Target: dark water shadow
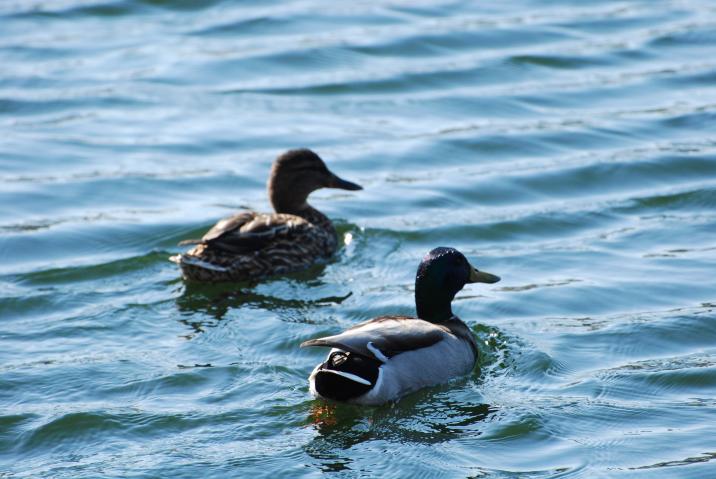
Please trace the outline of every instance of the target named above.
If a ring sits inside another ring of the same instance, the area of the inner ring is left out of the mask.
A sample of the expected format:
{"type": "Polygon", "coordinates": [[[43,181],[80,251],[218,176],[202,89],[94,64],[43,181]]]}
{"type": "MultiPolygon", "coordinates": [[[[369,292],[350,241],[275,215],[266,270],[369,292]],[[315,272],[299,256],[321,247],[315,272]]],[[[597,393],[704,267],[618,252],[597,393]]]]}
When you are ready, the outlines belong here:
{"type": "Polygon", "coordinates": [[[202,333],[208,327],[215,327],[230,310],[248,307],[270,311],[303,310],[329,305],[340,304],[352,295],[351,290],[343,295],[322,296],[309,299],[281,297],[277,295],[263,293],[258,291],[259,286],[272,283],[277,287],[268,290],[277,290],[288,285],[292,289],[316,288],[325,285],[320,279],[327,265],[321,264],[300,272],[270,278],[264,281],[207,284],[188,282],[184,283],[182,292],[176,299],[177,308],[181,315],[179,321],[192,329],[194,333],[202,333]]]}
{"type": "Polygon", "coordinates": [[[352,460],[341,453],[349,449],[356,444],[370,440],[374,434],[366,424],[366,411],[359,407],[355,406],[336,404],[319,401],[315,401],[310,410],[308,421],[318,434],[303,449],[309,456],[317,460],[316,467],[323,472],[337,472],[351,469],[352,460]]]}
{"type": "Polygon", "coordinates": [[[479,435],[474,426],[480,423],[497,411],[495,407],[479,402],[468,403],[456,401],[448,391],[449,384],[411,394],[398,402],[377,407],[366,407],[315,400],[311,407],[307,422],[316,432],[315,437],[303,447],[304,452],[317,461],[314,465],[323,472],[333,472],[351,469],[352,460],[348,451],[356,445],[372,441],[387,441],[402,444],[435,444],[453,440],[466,434],[479,435]]]}

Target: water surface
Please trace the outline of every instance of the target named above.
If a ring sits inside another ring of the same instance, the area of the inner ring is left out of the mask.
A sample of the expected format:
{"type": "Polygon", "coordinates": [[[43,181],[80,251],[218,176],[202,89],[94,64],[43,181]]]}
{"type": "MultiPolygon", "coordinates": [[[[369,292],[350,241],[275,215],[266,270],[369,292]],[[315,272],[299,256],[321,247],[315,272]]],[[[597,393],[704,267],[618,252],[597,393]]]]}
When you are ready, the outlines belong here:
{"type": "Polygon", "coordinates": [[[613,1],[399,2],[88,0],[8,0],[0,9],[0,476],[18,478],[173,477],[550,477],[716,478],[716,78],[716,4],[708,1],[613,1]],[[504,278],[498,285],[468,285],[453,307],[479,337],[482,357],[474,374],[376,409],[329,405],[309,398],[306,377],[325,352],[297,348],[303,340],[335,332],[380,314],[412,314],[414,270],[425,251],[442,244],[460,248],[477,266],[504,278]],[[330,264],[253,285],[187,286],[168,257],[180,251],[177,241],[204,233],[216,220],[244,207],[266,210],[265,180],[272,159],[286,148],[313,147],[339,175],[365,185],[362,192],[320,191],[311,202],[336,221],[343,246],[330,264]]]}

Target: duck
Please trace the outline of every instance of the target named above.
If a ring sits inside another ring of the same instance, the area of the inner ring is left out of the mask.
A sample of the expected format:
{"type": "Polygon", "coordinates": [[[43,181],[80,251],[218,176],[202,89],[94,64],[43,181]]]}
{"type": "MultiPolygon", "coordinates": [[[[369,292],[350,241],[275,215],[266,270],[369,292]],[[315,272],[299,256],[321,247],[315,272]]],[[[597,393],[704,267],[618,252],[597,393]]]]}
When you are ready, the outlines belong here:
{"type": "Polygon", "coordinates": [[[465,375],[472,371],[478,360],[479,351],[475,337],[469,327],[452,312],[451,303],[457,293],[468,283],[495,283],[501,280],[498,276],[475,269],[461,252],[451,247],[439,247],[427,252],[418,267],[415,283],[415,301],[417,317],[403,316],[381,316],[361,323],[338,334],[305,341],[299,347],[322,347],[331,348],[325,360],[314,368],[309,377],[309,391],[315,398],[363,405],[377,405],[396,401],[407,394],[426,387],[444,383],[452,378],[465,375]]]}
{"type": "Polygon", "coordinates": [[[193,245],[190,251],[169,258],[180,266],[184,279],[197,282],[217,282],[253,280],[273,275],[283,274],[304,269],[317,262],[327,260],[337,250],[337,233],[330,219],[307,202],[308,195],[321,188],[334,188],[352,191],[362,190],[360,185],[343,179],[330,171],[319,155],[307,148],[288,150],[276,158],[272,165],[267,185],[268,196],[275,213],[260,213],[253,211],[242,211],[219,221],[201,238],[181,241],[178,245],[193,245]]]}

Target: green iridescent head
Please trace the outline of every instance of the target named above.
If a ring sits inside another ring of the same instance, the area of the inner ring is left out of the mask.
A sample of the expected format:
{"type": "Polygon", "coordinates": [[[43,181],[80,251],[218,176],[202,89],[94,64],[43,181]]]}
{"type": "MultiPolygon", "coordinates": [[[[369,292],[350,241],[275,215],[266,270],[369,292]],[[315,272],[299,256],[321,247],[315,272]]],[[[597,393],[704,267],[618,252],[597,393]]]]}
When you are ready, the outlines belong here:
{"type": "Polygon", "coordinates": [[[416,276],[415,289],[416,308],[418,317],[427,321],[436,322],[444,321],[452,317],[451,303],[456,294],[468,283],[495,283],[501,280],[498,276],[478,270],[468,262],[464,255],[454,248],[444,247],[438,247],[426,254],[418,268],[416,276]]]}

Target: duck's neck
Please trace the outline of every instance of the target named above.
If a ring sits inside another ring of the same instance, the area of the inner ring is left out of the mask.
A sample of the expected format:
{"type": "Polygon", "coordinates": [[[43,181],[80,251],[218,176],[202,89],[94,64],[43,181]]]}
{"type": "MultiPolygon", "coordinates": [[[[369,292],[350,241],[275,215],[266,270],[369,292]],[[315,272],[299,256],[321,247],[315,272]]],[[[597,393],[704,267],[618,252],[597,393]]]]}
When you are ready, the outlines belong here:
{"type": "Polygon", "coordinates": [[[418,318],[434,323],[440,323],[448,320],[453,317],[450,305],[438,305],[426,303],[420,303],[416,302],[416,309],[418,318]]]}
{"type": "Polygon", "coordinates": [[[275,190],[269,189],[270,200],[275,212],[295,215],[303,218],[310,222],[316,226],[328,229],[332,229],[332,222],[322,213],[308,204],[305,197],[299,199],[290,196],[277,194],[275,190]]]}
{"type": "Polygon", "coordinates": [[[418,318],[434,323],[438,323],[446,321],[453,317],[451,306],[451,297],[447,296],[437,288],[430,288],[430,286],[418,283],[415,291],[416,307],[416,311],[418,318]]]}
{"type": "Polygon", "coordinates": [[[297,196],[296,192],[288,193],[284,188],[280,188],[270,183],[268,189],[269,199],[276,213],[282,213],[299,215],[299,212],[304,209],[310,207],[307,203],[307,195],[297,196]]]}
{"type": "Polygon", "coordinates": [[[293,213],[292,213],[305,219],[316,226],[320,227],[327,230],[334,231],[332,223],[328,217],[316,209],[306,203],[304,208],[293,213]]]}

